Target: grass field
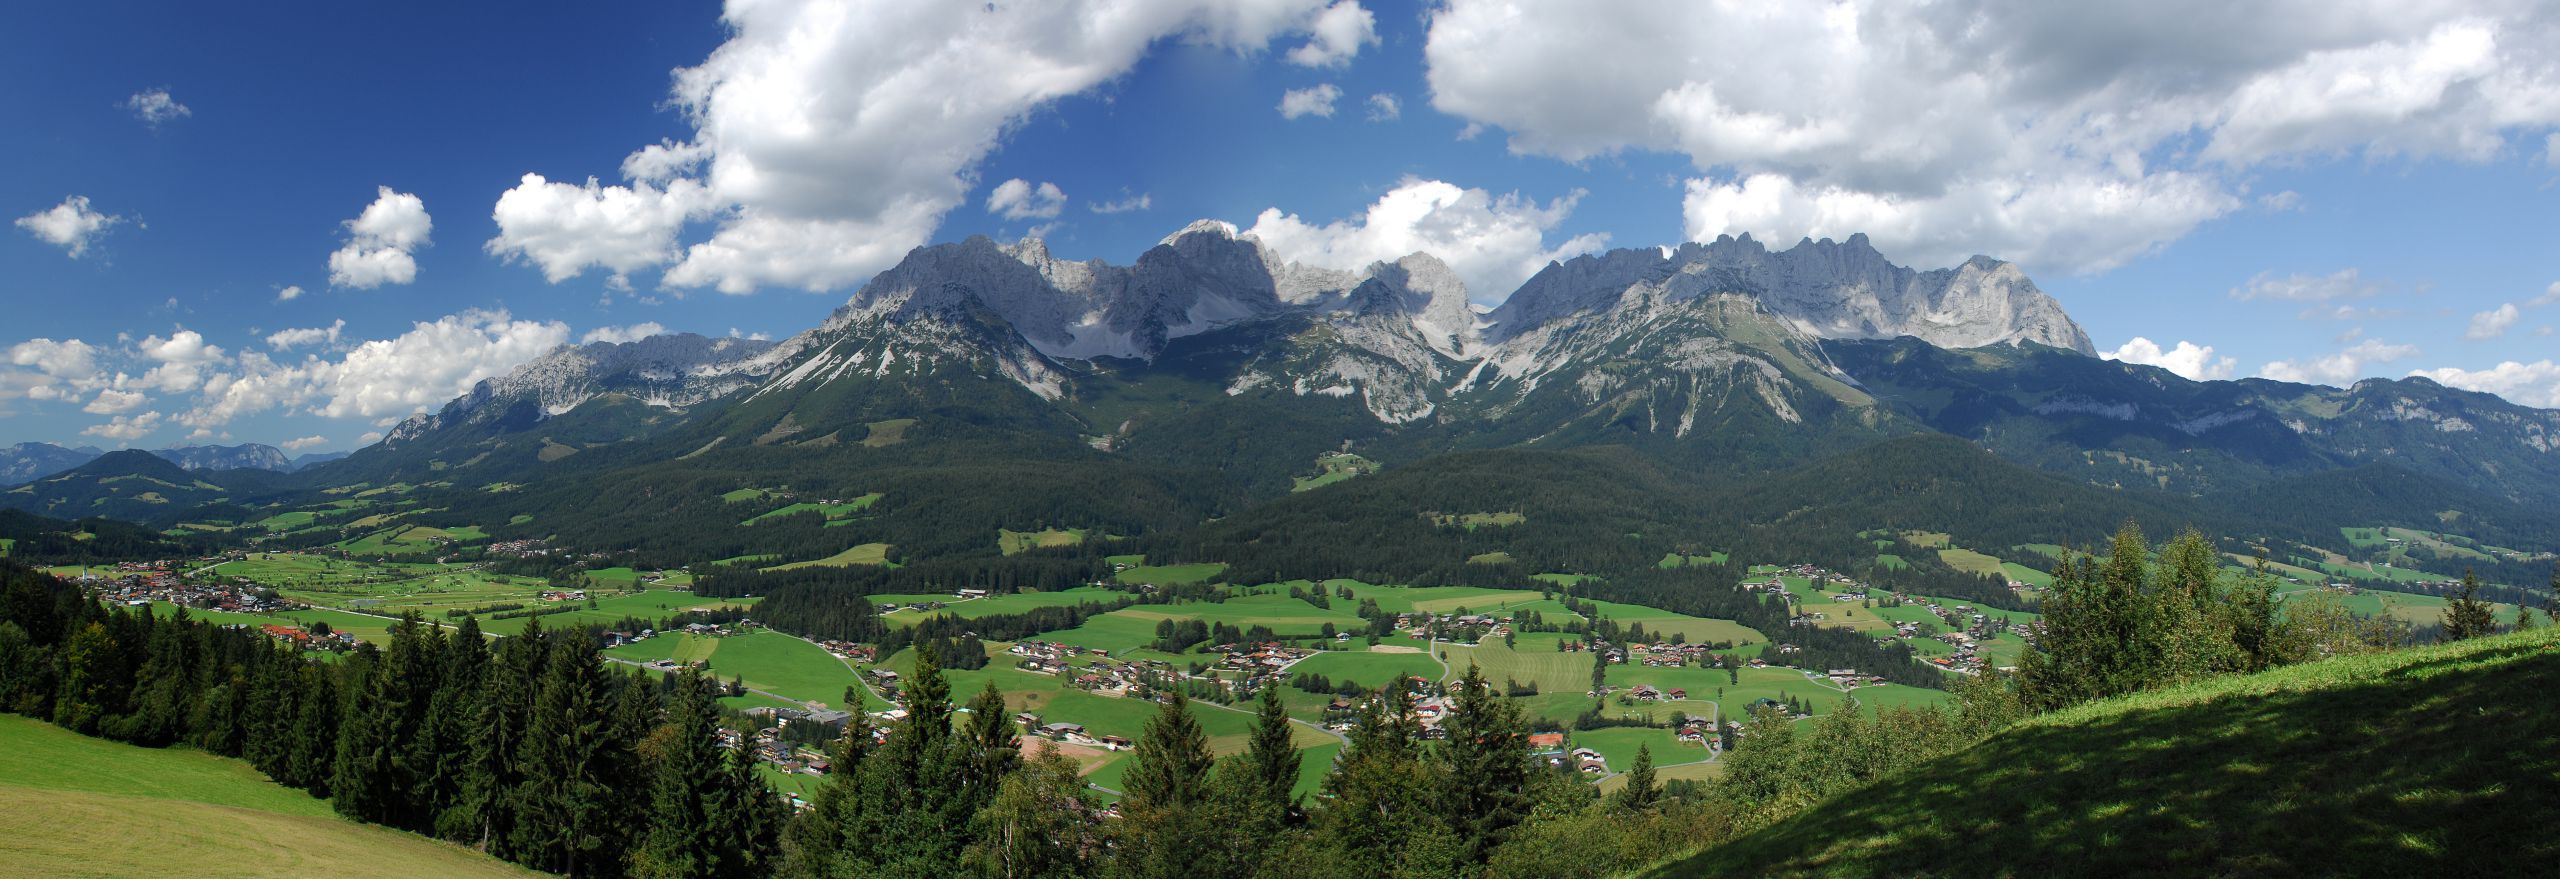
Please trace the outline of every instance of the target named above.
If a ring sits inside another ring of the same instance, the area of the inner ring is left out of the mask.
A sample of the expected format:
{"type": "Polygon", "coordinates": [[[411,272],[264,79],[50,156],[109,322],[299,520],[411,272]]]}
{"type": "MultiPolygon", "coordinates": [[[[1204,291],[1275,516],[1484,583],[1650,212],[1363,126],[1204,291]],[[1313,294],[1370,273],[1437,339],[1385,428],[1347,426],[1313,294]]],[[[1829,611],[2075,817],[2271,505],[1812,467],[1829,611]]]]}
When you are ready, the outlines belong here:
{"type": "Polygon", "coordinates": [[[2550,816],[2560,813],[2560,767],[2560,714],[2544,709],[2550,682],[2560,679],[2560,631],[2546,630],[2389,653],[2337,658],[2093,703],[2029,720],[1971,748],[1922,764],[1689,859],[1642,874],[1651,877],[1917,875],[2347,875],[2406,876],[2531,875],[2557,851],[2547,837],[2550,816]]]}
{"type": "Polygon", "coordinates": [[[350,879],[417,876],[526,877],[539,876],[462,848],[337,818],[326,802],[268,781],[244,763],[182,749],[154,750],[84,737],[22,717],[0,715],[0,877],[298,877],[320,875],[350,879]]]}
{"type": "Polygon", "coordinates": [[[1957,570],[1976,575],[2005,575],[2000,559],[1968,549],[1956,548],[1944,548],[1936,552],[1941,561],[1957,570]]]}
{"type": "Polygon", "coordinates": [[[845,567],[857,565],[880,565],[886,562],[891,545],[881,543],[868,543],[858,545],[826,558],[785,564],[764,568],[764,572],[777,572],[816,567],[845,567]]]}
{"type": "Polygon", "coordinates": [[[1649,633],[1680,634],[1692,643],[1731,641],[1738,645],[1766,642],[1769,638],[1764,634],[1733,621],[1689,616],[1645,606],[1598,601],[1590,601],[1592,605],[1606,618],[1625,624],[1641,623],[1649,633]]]}
{"type": "Polygon", "coordinates": [[[1168,585],[1208,582],[1224,571],[1227,566],[1223,563],[1194,563],[1173,565],[1138,565],[1119,572],[1114,579],[1125,584],[1145,584],[1168,585]]]}
{"type": "Polygon", "coordinates": [[[1389,681],[1404,677],[1416,676],[1436,680],[1442,673],[1441,664],[1425,654],[1377,652],[1361,650],[1341,650],[1320,652],[1292,666],[1289,672],[1319,674],[1339,683],[1347,680],[1369,688],[1377,688],[1389,681]]]}
{"type": "Polygon", "coordinates": [[[1087,538],[1087,529],[1070,529],[1064,530],[1051,528],[1035,532],[1021,532],[999,529],[997,542],[1001,553],[1005,555],[1013,555],[1030,549],[1067,547],[1081,544],[1087,538]]]}
{"type": "Polygon", "coordinates": [[[867,598],[883,603],[921,603],[927,601],[946,601],[945,608],[925,611],[900,610],[883,616],[884,620],[893,624],[910,625],[933,617],[946,615],[967,619],[974,619],[991,615],[1020,613],[1043,607],[1068,607],[1089,603],[1107,604],[1126,597],[1126,593],[1104,588],[1082,587],[1052,592],[1018,592],[967,600],[955,600],[949,595],[914,596],[876,595],[867,598]]]}
{"type": "Polygon", "coordinates": [[[748,687],[803,702],[816,702],[842,708],[845,689],[857,683],[855,676],[839,660],[813,644],[779,633],[762,631],[725,638],[697,638],[690,636],[663,636],[606,651],[608,656],[642,662],[668,658],[709,662],[711,671],[722,679],[741,678],[748,687]]]}
{"type": "MultiPolygon", "coordinates": [[[[848,518],[867,510],[884,496],[878,493],[871,493],[838,504],[825,504],[804,502],[790,504],[739,522],[740,526],[751,526],[762,522],[805,512],[818,512],[831,522],[848,518]]],[[[760,499],[760,494],[747,499],[760,499]]]]}

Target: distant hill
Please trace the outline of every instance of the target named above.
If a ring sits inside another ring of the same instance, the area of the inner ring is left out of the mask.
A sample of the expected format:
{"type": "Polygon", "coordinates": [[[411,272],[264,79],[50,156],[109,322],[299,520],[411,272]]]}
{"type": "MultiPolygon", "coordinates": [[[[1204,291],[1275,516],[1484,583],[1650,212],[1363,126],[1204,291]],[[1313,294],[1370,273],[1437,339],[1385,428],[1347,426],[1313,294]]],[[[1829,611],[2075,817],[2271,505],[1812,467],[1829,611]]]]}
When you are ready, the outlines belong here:
{"type": "Polygon", "coordinates": [[[327,802],[267,780],[244,763],[181,748],[150,749],[83,736],[27,718],[0,714],[0,837],[8,840],[0,874],[15,876],[118,876],[329,877],[359,879],[420,876],[459,877],[539,877],[471,850],[337,817],[327,802]]]}
{"type": "Polygon", "coordinates": [[[2337,658],[2095,703],[2033,719],[1967,749],[1834,799],[1688,860],[1641,874],[1649,879],[1768,876],[2099,876],[2245,875],[2502,876],[2547,875],[2560,846],[2551,831],[2560,807],[2560,713],[2549,710],[2548,689],[2560,676],[2560,631],[2544,630],[2400,652],[2337,658]]]}
{"type": "Polygon", "coordinates": [[[109,452],[71,470],[0,492],[0,506],[61,518],[106,517],[141,522],[159,519],[199,505],[227,499],[232,491],[209,479],[220,474],[194,474],[151,452],[135,450],[109,452]]]}

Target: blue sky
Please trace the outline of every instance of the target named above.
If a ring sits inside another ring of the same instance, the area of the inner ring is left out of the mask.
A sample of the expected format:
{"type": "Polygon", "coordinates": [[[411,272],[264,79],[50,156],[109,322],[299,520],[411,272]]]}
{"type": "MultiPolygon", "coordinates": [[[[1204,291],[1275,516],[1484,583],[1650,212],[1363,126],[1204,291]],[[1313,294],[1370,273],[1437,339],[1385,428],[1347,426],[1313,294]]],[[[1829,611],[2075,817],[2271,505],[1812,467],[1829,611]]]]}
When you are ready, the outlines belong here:
{"type": "Polygon", "coordinates": [[[1736,4],[1132,0],[1118,4],[775,1],[731,4],[96,4],[12,9],[0,29],[0,110],[17,123],[0,129],[0,297],[15,317],[0,334],[0,439],[139,447],[254,441],[339,450],[557,344],[660,330],[783,336],[810,326],[909,247],[977,235],[1045,237],[1058,254],[1124,261],[1196,217],[1235,222],[1294,260],[1352,266],[1422,248],[1444,256],[1488,303],[1550,257],[1747,231],[1776,245],[1866,231],[1896,261],[1935,268],[1979,252],[2021,261],[2109,353],[2203,377],[2266,376],[2331,383],[2412,373],[2560,407],[2560,241],[2560,17],[2538,4],[2271,3],[2205,13],[2101,1],[2060,17],[2038,3],[1736,4]]]}

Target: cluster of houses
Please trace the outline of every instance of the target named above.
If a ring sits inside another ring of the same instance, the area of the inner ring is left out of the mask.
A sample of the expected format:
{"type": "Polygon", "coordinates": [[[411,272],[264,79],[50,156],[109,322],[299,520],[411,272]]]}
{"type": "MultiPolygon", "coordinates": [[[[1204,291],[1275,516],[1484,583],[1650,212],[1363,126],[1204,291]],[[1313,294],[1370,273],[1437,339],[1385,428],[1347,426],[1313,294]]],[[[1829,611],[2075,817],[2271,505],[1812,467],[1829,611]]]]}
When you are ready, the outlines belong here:
{"type": "Polygon", "coordinates": [[[1212,666],[1218,670],[1245,674],[1250,680],[1276,678],[1292,665],[1315,654],[1313,650],[1273,643],[1239,645],[1235,644],[1217,645],[1222,657],[1212,666]]]}
{"type": "Polygon", "coordinates": [[[1069,722],[1045,722],[1037,713],[1023,712],[1015,715],[1014,719],[1021,727],[1024,734],[1063,743],[1086,747],[1097,747],[1112,751],[1127,750],[1135,745],[1131,740],[1121,736],[1105,734],[1099,735],[1089,733],[1081,724],[1069,722]]]}
{"type": "Polygon", "coordinates": [[[484,550],[488,555],[522,558],[551,556],[554,551],[543,539],[519,539],[492,543],[486,546],[484,550]]]}
{"type": "Polygon", "coordinates": [[[137,607],[158,601],[204,610],[257,613],[290,609],[297,606],[278,598],[270,591],[258,587],[244,578],[190,581],[173,572],[168,562],[119,563],[110,571],[85,573],[76,579],[102,600],[137,607]]]}

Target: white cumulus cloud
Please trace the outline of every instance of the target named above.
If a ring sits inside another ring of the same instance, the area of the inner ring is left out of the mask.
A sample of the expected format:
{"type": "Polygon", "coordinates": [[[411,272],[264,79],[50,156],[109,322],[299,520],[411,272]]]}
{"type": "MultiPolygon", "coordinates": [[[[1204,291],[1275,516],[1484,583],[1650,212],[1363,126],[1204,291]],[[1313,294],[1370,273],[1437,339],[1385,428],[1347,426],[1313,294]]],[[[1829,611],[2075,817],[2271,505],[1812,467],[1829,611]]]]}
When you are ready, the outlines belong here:
{"type": "Polygon", "coordinates": [[[591,330],[581,337],[581,344],[592,344],[601,342],[614,343],[625,343],[637,341],[666,333],[667,329],[662,325],[655,322],[645,322],[622,327],[603,327],[591,330]]]}
{"type": "Polygon", "coordinates": [[[1264,210],[1247,233],[1289,261],[1349,270],[1423,251],[1443,260],[1464,280],[1472,299],[1498,303],[1548,262],[1595,251],[1607,245],[1606,234],[1577,235],[1550,248],[1545,242],[1548,232],[1563,222],[1579,200],[1581,191],[1542,204],[1514,193],[1496,196],[1483,189],[1464,188],[1443,181],[1408,178],[1371,205],[1362,216],[1318,225],[1274,208],[1264,210]]]}
{"type": "Polygon", "coordinates": [[[1703,0],[1669,14],[1653,0],[1540,3],[1523,0],[1449,0],[1429,13],[1425,53],[1432,105],[1482,131],[1503,131],[1513,151],[1575,161],[1633,149],[1685,155],[1697,172],[1688,219],[1692,235],[1747,231],[1780,242],[1865,220],[1878,247],[1907,262],[1944,264],[1979,249],[2062,270],[2099,270],[2149,252],[2245,205],[2250,172],[2261,166],[2335,157],[2480,161],[2535,150],[2560,118],[2560,8],[2547,3],[2294,0],[2221,5],[2105,0],[2060,5],[2019,0],[1862,0],[1780,4],[1703,0]]]}
{"type": "Polygon", "coordinates": [[[345,223],[350,239],[328,257],[331,285],[364,289],[387,284],[411,284],[418,271],[412,251],[428,243],[433,221],[418,196],[380,186],[377,197],[358,217],[345,223]]]}
{"type": "Polygon", "coordinates": [[[607,271],[614,287],[627,289],[629,273],[669,262],[678,255],[677,237],[687,220],[708,210],[707,191],[695,180],[675,179],[662,188],[643,182],[628,186],[604,186],[590,176],[582,186],[552,181],[530,172],[500,196],[491,213],[501,232],[484,245],[486,252],[510,261],[521,259],[540,267],[547,281],[556,284],[576,277],[591,267],[607,271]]]}
{"type": "Polygon", "coordinates": [[[304,294],[305,290],[297,285],[287,285],[277,289],[276,302],[287,302],[297,299],[304,294]]]}
{"type": "Polygon", "coordinates": [[[1093,213],[1106,215],[1148,210],[1152,205],[1151,195],[1146,193],[1133,194],[1114,201],[1089,203],[1088,208],[1093,213]]]}
{"type": "Polygon", "coordinates": [[[1394,121],[1401,116],[1401,102],[1395,95],[1382,92],[1370,95],[1366,100],[1368,120],[1374,122],[1394,121]]]}
{"type": "MultiPolygon", "coordinates": [[[[894,0],[765,0],[731,3],[722,15],[730,37],[700,64],[677,71],[671,100],[692,130],[687,139],[643,146],[624,159],[621,172],[633,182],[673,194],[682,180],[698,184],[703,194],[687,215],[716,223],[708,238],[661,257],[663,285],[743,294],[768,285],[829,291],[860,282],[927,241],[949,211],[966,203],[976,165],[1000,144],[1008,128],[1058,99],[1086,92],[1127,73],[1151,46],[1169,38],[1242,51],[1259,51],[1286,34],[1315,34],[1327,8],[1322,0],[1166,0],[1105,4],[989,4],[894,0]]],[[[623,233],[601,223],[560,232],[608,237],[611,243],[587,250],[557,240],[544,247],[496,245],[546,267],[602,264],[582,253],[628,254],[632,266],[662,238],[623,233]]]]}
{"type": "Polygon", "coordinates": [[[1355,0],[1342,0],[1328,7],[1315,18],[1308,42],[1290,51],[1286,56],[1291,63],[1309,67],[1330,67],[1348,64],[1364,46],[1377,44],[1380,40],[1375,29],[1375,16],[1355,0]]]}
{"type": "Polygon", "coordinates": [[[1297,119],[1305,116],[1332,117],[1335,112],[1335,103],[1342,94],[1338,87],[1330,83],[1324,83],[1311,87],[1285,91],[1277,109],[1285,119],[1297,119]]]}
{"type": "Polygon", "coordinates": [[[278,443],[279,448],[288,452],[297,452],[327,444],[328,440],[324,436],[313,435],[298,438],[290,439],[278,443]]]}
{"type": "Polygon", "coordinates": [[[2495,394],[2518,404],[2548,409],[2560,408],[2560,363],[2546,359],[2530,363],[2505,361],[2492,368],[2474,371],[2451,367],[2413,371],[2409,375],[2425,377],[2447,386],[2495,394]]]}
{"type": "Polygon", "coordinates": [[[121,105],[146,124],[155,127],[168,120],[190,116],[192,112],[190,108],[174,99],[166,88],[153,88],[132,95],[121,105]]]}
{"type": "Polygon", "coordinates": [[[107,422],[82,429],[82,435],[98,437],[121,443],[128,443],[156,431],[164,419],[164,414],[155,410],[135,415],[117,415],[107,422]]]}
{"type": "Polygon", "coordinates": [[[272,333],[265,338],[265,343],[270,349],[280,350],[313,345],[335,345],[345,327],[345,321],[341,318],[328,327],[291,328],[272,333]]]}
{"type": "Polygon", "coordinates": [[[2521,319],[2522,312],[2519,306],[2513,303],[2504,303],[2496,308],[2474,314],[2470,319],[2464,338],[2473,341],[2492,339],[2502,336],[2521,319]]]}
{"type": "Polygon", "coordinates": [[[123,222],[124,218],[95,210],[87,196],[73,195],[54,207],[15,219],[15,225],[49,244],[64,248],[72,258],[77,259],[85,254],[91,241],[113,226],[123,222]]]}
{"type": "Polygon", "coordinates": [[[2115,350],[2100,352],[2102,358],[2163,368],[2184,378],[2201,381],[2230,378],[2236,372],[2237,360],[2231,357],[2215,357],[2215,348],[2181,340],[2167,350],[2145,337],[2137,336],[2115,350]]]}
{"type": "Polygon", "coordinates": [[[1068,198],[1060,187],[1048,181],[1035,185],[1021,178],[1013,178],[1000,183],[992,189],[985,203],[985,210],[1011,220],[1056,218],[1064,209],[1068,198]]]}
{"type": "Polygon", "coordinates": [[[125,391],[112,388],[101,389],[96,398],[82,408],[84,412],[92,414],[109,415],[127,412],[140,407],[148,400],[148,396],[137,391],[125,391]]]}
{"type": "Polygon", "coordinates": [[[2378,339],[2366,339],[2330,355],[2270,362],[2259,371],[2260,377],[2282,381],[2335,386],[2343,386],[2374,373],[2373,366],[2409,358],[2420,353],[2417,346],[2388,343],[2378,339]]]}
{"type": "Polygon", "coordinates": [[[2526,304],[2532,307],[2537,307],[2555,304],[2560,304],[2560,282],[2554,282],[2541,294],[2530,300],[2526,304]]]}

